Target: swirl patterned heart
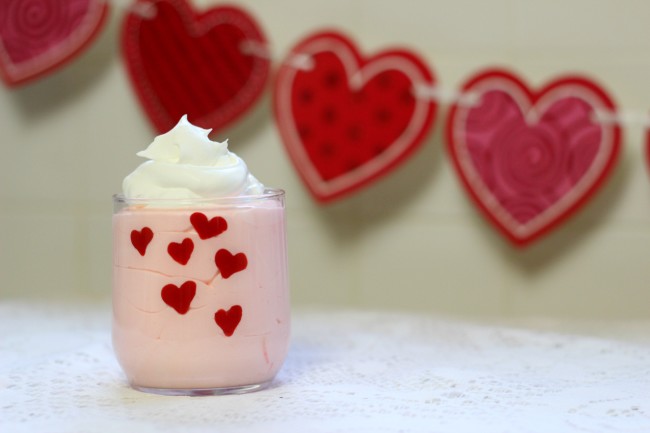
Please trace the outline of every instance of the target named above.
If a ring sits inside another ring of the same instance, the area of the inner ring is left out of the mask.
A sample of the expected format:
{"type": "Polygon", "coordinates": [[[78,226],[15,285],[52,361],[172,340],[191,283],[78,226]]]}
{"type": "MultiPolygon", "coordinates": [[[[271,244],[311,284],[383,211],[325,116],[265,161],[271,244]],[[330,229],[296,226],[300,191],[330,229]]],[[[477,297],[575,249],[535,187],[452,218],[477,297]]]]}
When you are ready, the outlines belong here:
{"type": "Polygon", "coordinates": [[[620,149],[621,133],[619,126],[595,122],[599,111],[613,112],[617,109],[605,91],[591,80],[576,76],[558,78],[537,91],[532,90],[519,78],[510,72],[495,69],[482,72],[467,81],[462,91],[479,99],[474,105],[454,105],[448,118],[447,131],[448,146],[456,169],[467,191],[489,220],[515,245],[524,246],[536,240],[556,227],[576,212],[600,189],[614,167],[620,149]]]}
{"type": "Polygon", "coordinates": [[[146,113],[158,131],[163,132],[170,130],[183,115],[187,114],[193,123],[205,128],[219,130],[234,121],[253,106],[263,92],[269,73],[269,59],[253,55],[245,49],[250,46],[266,47],[266,39],[258,23],[243,9],[232,6],[219,6],[199,12],[192,9],[187,0],[138,0],[126,18],[122,32],[121,43],[128,74],[135,91],[146,113]]]}
{"type": "Polygon", "coordinates": [[[295,167],[315,199],[321,202],[331,201],[367,186],[396,168],[410,157],[423,142],[433,123],[437,106],[429,100],[414,97],[418,87],[431,87],[435,82],[434,75],[420,58],[408,50],[386,50],[368,58],[363,57],[351,40],[339,33],[321,32],[308,37],[297,44],[279,69],[274,89],[274,114],[281,137],[295,167]]]}
{"type": "Polygon", "coordinates": [[[0,76],[8,86],[17,86],[31,81],[57,69],[83,52],[96,37],[104,25],[108,12],[108,4],[102,0],[1,0],[0,6],[0,76]]]}

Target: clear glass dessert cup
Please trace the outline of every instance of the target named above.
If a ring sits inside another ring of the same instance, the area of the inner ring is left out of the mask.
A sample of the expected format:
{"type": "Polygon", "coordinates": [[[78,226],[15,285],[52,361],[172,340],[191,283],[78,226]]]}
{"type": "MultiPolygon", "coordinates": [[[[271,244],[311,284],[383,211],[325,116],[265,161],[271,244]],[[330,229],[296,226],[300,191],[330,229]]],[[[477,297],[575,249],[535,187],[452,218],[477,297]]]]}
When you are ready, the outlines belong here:
{"type": "Polygon", "coordinates": [[[290,329],[290,313],[284,205],[284,190],[268,189],[261,195],[210,199],[127,199],[120,195],[114,195],[113,230],[113,315],[112,338],[116,356],[132,387],[142,391],[171,395],[208,395],[242,393],[262,389],[270,384],[283,363],[288,349],[290,329]]]}

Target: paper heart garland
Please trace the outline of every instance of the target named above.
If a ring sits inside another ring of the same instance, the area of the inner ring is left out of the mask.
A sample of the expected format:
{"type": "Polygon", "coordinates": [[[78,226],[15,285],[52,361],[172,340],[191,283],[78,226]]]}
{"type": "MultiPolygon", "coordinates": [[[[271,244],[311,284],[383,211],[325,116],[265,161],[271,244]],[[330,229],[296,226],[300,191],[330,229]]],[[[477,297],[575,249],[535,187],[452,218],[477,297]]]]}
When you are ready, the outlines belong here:
{"type": "Polygon", "coordinates": [[[537,91],[532,90],[511,72],[500,70],[487,70],[469,79],[463,87],[463,92],[480,99],[474,106],[455,105],[451,108],[447,126],[448,147],[456,169],[467,191],[486,216],[510,241],[519,246],[527,245],[560,224],[586,203],[602,185],[614,167],[620,149],[621,129],[613,124],[600,124],[595,122],[597,110],[615,112],[616,107],[605,91],[592,81],[581,77],[558,78],[537,91]]]}
{"type": "Polygon", "coordinates": [[[281,137],[295,167],[313,196],[322,203],[334,200],[361,188],[385,175],[407,159],[422,143],[434,120],[437,105],[429,100],[414,98],[414,92],[419,87],[431,87],[436,79],[424,62],[413,53],[403,50],[387,50],[365,59],[348,38],[336,32],[319,32],[308,37],[297,44],[279,69],[274,88],[274,113],[281,137]]]}
{"type": "Polygon", "coordinates": [[[219,130],[236,119],[250,108],[259,97],[264,89],[269,74],[269,59],[251,55],[244,50],[247,45],[265,46],[266,39],[257,22],[241,8],[230,6],[215,7],[202,12],[194,11],[186,0],[138,0],[132,12],[127,15],[122,31],[121,44],[129,77],[143,108],[157,130],[163,132],[170,130],[184,114],[188,114],[193,123],[201,127],[219,130]]]}
{"type": "Polygon", "coordinates": [[[72,59],[88,47],[103,27],[108,10],[108,4],[101,0],[1,0],[0,5],[0,75],[8,86],[17,86],[28,82],[55,70],[72,59]]]}

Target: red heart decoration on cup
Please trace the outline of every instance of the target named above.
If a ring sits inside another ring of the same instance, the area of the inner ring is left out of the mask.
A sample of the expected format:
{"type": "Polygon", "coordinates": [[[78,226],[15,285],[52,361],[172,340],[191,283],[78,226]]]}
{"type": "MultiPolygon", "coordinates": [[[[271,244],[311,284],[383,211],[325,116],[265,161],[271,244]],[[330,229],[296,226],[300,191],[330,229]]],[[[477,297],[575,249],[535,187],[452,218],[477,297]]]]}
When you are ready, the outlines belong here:
{"type": "Polygon", "coordinates": [[[148,227],[143,227],[140,231],[136,230],[132,230],[130,237],[131,242],[135,249],[139,252],[141,256],[145,255],[147,247],[153,238],[153,231],[148,227]]]}
{"type": "Polygon", "coordinates": [[[467,191],[486,216],[510,241],[519,246],[527,245],[560,224],[585,204],[600,188],[614,167],[620,148],[621,132],[619,127],[611,123],[596,123],[599,112],[615,113],[616,107],[605,91],[591,80],[575,76],[558,78],[536,91],[531,89],[520,79],[511,72],[493,69],[477,74],[462,87],[464,95],[477,99],[475,104],[456,104],[451,108],[447,126],[448,147],[456,169],[467,191]]]}
{"type": "Polygon", "coordinates": [[[222,217],[218,216],[214,217],[209,220],[206,215],[200,212],[195,212],[190,217],[190,221],[197,233],[199,237],[203,240],[215,237],[227,230],[227,221],[222,217]]]}
{"type": "Polygon", "coordinates": [[[219,249],[215,255],[215,263],[220,272],[222,277],[225,279],[236,273],[246,269],[248,263],[246,255],[243,253],[238,253],[234,255],[226,249],[219,249]]]}
{"type": "Polygon", "coordinates": [[[182,265],[186,265],[190,258],[194,248],[194,242],[189,238],[185,238],[181,243],[173,242],[169,243],[168,248],[168,254],[177,262],[182,265]]]}
{"type": "Polygon", "coordinates": [[[269,60],[263,56],[252,55],[250,48],[265,49],[266,39],[257,22],[241,8],[230,6],[219,6],[200,12],[194,11],[186,0],[138,0],[125,20],[122,33],[122,48],[129,77],[142,106],[157,130],[163,132],[170,130],[185,113],[198,126],[219,130],[236,119],[250,108],[259,97],[264,89],[269,74],[269,60]]]}
{"type": "Polygon", "coordinates": [[[164,286],[161,292],[161,296],[164,302],[182,315],[186,314],[189,311],[190,305],[196,294],[196,283],[192,281],[185,281],[180,287],[173,284],[168,284],[164,286]]]}
{"type": "Polygon", "coordinates": [[[435,84],[435,78],[424,62],[411,52],[404,50],[387,50],[365,59],[348,38],[336,32],[320,32],[297,43],[279,69],[274,88],[274,113],[281,137],[295,167],[313,196],[319,201],[328,202],[366,186],[394,169],[408,158],[422,143],[433,123],[437,105],[430,100],[413,96],[419,87],[429,88],[435,84]]]}
{"type": "Polygon", "coordinates": [[[105,22],[108,10],[107,2],[99,0],[1,0],[0,5],[0,75],[8,86],[17,86],[28,82],[57,69],[86,49],[98,34],[105,22]]]}
{"type": "Polygon", "coordinates": [[[228,310],[221,309],[216,312],[214,316],[214,319],[216,323],[222,330],[227,337],[232,336],[237,327],[241,320],[242,316],[242,307],[238,305],[234,305],[228,310]]]}

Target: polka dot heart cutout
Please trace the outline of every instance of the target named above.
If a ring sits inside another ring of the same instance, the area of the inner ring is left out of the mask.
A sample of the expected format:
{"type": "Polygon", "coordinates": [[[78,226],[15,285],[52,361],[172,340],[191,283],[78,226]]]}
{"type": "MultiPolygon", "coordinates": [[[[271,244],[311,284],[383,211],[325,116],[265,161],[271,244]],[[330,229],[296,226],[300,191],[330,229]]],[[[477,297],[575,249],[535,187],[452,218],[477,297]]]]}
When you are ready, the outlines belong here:
{"type": "Polygon", "coordinates": [[[419,57],[407,50],[387,50],[365,59],[350,40],[338,32],[319,32],[304,39],[293,48],[278,71],[273,94],[274,114],[282,140],[296,169],[314,198],[320,202],[333,201],[369,185],[403,163],[422,143],[433,124],[437,106],[431,99],[415,98],[415,89],[433,86],[436,82],[433,74],[419,57]]]}
{"type": "Polygon", "coordinates": [[[595,83],[585,78],[576,76],[559,78],[536,91],[531,89],[519,78],[511,72],[502,70],[487,70],[476,75],[464,84],[463,93],[471,95],[478,101],[470,105],[455,104],[450,110],[446,132],[449,151],[460,179],[470,196],[489,220],[516,246],[528,245],[558,226],[589,201],[602,186],[612,171],[620,151],[621,133],[619,126],[611,123],[596,123],[597,112],[616,112],[616,107],[605,91],[595,83]]]}

